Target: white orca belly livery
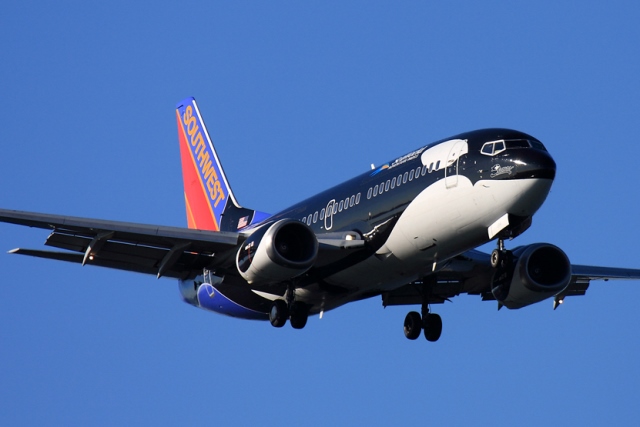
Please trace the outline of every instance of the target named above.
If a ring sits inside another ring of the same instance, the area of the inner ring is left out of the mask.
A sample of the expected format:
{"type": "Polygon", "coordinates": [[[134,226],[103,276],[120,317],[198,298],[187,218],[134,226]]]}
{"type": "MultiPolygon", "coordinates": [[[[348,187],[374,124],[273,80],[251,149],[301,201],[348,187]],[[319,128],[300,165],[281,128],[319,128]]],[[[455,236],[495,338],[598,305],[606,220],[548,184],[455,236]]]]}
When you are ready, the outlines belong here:
{"type": "Polygon", "coordinates": [[[532,215],[541,205],[548,194],[552,181],[545,179],[531,179],[496,181],[480,181],[473,185],[469,179],[460,174],[456,188],[447,188],[442,180],[425,189],[407,208],[401,216],[384,246],[379,250],[378,254],[392,253],[396,257],[409,265],[444,260],[489,241],[488,227],[501,217],[507,213],[523,217],[532,215]]]}

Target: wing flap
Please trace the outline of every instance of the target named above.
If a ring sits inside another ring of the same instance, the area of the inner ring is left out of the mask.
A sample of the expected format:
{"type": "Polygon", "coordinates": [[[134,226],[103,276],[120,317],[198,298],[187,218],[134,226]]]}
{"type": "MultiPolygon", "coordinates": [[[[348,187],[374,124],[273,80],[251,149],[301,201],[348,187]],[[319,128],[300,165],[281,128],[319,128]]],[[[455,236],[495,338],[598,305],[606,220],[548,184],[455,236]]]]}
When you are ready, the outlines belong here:
{"type": "MultiPolygon", "coordinates": [[[[167,249],[157,248],[149,246],[136,245],[120,242],[108,241],[100,247],[99,258],[105,258],[110,256],[112,260],[123,259],[127,259],[143,263],[156,262],[155,260],[162,259],[167,249]]],[[[92,239],[81,237],[72,236],[56,233],[52,233],[45,243],[45,245],[77,252],[86,252],[92,239]]]]}
{"type": "Polygon", "coordinates": [[[70,262],[82,262],[82,256],[78,254],[66,252],[61,252],[47,251],[28,249],[17,248],[12,250],[8,251],[8,253],[13,254],[25,255],[30,256],[48,259],[70,262]]]}
{"type": "MultiPolygon", "coordinates": [[[[160,261],[147,259],[131,258],[120,254],[108,253],[87,262],[91,265],[147,274],[157,275],[160,271],[159,265],[160,261]]],[[[203,259],[195,254],[186,253],[181,255],[180,260],[170,267],[166,267],[161,273],[162,276],[174,278],[185,278],[187,273],[191,271],[199,271],[211,264],[212,259],[203,259]]],[[[83,262],[83,255],[77,253],[16,248],[8,252],[14,254],[24,255],[46,259],[69,262],[80,264],[83,262]]]]}
{"type": "Polygon", "coordinates": [[[58,248],[76,252],[85,252],[88,246],[92,239],[87,237],[76,236],[59,233],[53,232],[55,233],[51,233],[45,242],[45,245],[58,248]]]}
{"type": "Polygon", "coordinates": [[[579,279],[574,277],[567,288],[561,293],[561,296],[581,296],[585,295],[588,288],[589,288],[590,282],[591,281],[587,280],[579,279]]]}
{"type": "MultiPolygon", "coordinates": [[[[49,251],[17,248],[8,253],[24,255],[41,258],[62,261],[71,262],[80,264],[83,260],[83,256],[75,253],[49,251]]],[[[131,262],[116,262],[112,260],[100,258],[90,264],[97,266],[147,274],[156,274],[157,270],[155,269],[131,262]]],[[[169,271],[164,276],[176,278],[183,277],[182,273],[174,271],[169,271]]]]}

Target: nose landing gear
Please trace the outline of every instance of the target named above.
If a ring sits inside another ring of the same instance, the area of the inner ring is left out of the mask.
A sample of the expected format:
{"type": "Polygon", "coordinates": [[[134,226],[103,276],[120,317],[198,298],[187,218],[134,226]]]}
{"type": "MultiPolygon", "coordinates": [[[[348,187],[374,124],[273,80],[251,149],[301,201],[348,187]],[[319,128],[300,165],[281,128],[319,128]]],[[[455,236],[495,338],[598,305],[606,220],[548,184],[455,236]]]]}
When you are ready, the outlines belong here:
{"type": "Polygon", "coordinates": [[[492,251],[490,261],[492,268],[496,269],[499,267],[506,267],[511,262],[512,258],[512,252],[504,248],[504,239],[498,239],[498,247],[492,251]]]}

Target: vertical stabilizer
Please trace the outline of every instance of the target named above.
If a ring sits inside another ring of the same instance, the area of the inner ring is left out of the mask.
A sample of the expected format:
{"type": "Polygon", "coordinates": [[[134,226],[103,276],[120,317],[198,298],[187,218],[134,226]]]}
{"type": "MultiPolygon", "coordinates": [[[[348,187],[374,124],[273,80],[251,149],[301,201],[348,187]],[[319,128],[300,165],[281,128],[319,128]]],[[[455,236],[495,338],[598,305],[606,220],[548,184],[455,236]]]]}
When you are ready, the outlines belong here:
{"type": "Polygon", "coordinates": [[[187,98],[178,104],[176,111],[183,177],[187,219],[189,228],[219,231],[235,231],[253,223],[263,215],[256,215],[255,211],[241,208],[234,196],[199,111],[194,98],[187,98]]]}

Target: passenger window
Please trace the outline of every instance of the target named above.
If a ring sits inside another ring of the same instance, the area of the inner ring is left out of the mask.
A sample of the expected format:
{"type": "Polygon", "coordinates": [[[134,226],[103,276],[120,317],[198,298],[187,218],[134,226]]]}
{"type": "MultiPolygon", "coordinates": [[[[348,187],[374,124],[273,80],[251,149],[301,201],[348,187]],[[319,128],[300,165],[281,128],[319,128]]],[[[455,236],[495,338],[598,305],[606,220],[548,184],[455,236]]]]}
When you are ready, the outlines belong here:
{"type": "Polygon", "coordinates": [[[333,213],[334,215],[337,214],[338,210],[338,205],[337,203],[333,203],[333,213]]]}
{"type": "Polygon", "coordinates": [[[356,196],[355,204],[357,204],[355,205],[359,204],[361,195],[361,193],[358,193],[356,196]]]}
{"type": "Polygon", "coordinates": [[[324,220],[325,209],[323,208],[320,212],[320,218],[319,218],[321,221],[324,220]]]}
{"type": "Polygon", "coordinates": [[[344,201],[344,208],[345,210],[349,208],[349,198],[346,198],[344,201]]]}
{"type": "Polygon", "coordinates": [[[416,180],[420,175],[420,172],[421,168],[419,167],[417,167],[415,171],[415,176],[416,180]]]}
{"type": "Polygon", "coordinates": [[[376,197],[378,193],[378,186],[376,185],[373,189],[373,197],[376,197]]]}
{"type": "Polygon", "coordinates": [[[408,178],[408,172],[405,172],[403,176],[403,183],[406,183],[408,178]]]}
{"type": "Polygon", "coordinates": [[[342,199],[339,204],[339,206],[338,211],[341,212],[342,212],[344,206],[344,202],[342,199]]]}
{"type": "Polygon", "coordinates": [[[305,222],[309,225],[311,225],[312,217],[312,216],[310,213],[307,218],[307,222],[305,222]]]}
{"type": "Polygon", "coordinates": [[[380,184],[379,187],[379,194],[382,194],[384,191],[384,182],[380,184]]]}
{"type": "Polygon", "coordinates": [[[402,174],[400,174],[397,178],[397,185],[400,186],[401,184],[402,178],[402,174]]]}
{"type": "Polygon", "coordinates": [[[396,182],[396,178],[394,176],[393,179],[391,181],[391,189],[394,189],[395,187],[396,182]]]}
{"type": "Polygon", "coordinates": [[[414,170],[411,170],[409,176],[409,181],[412,181],[414,177],[414,170]]]}
{"type": "Polygon", "coordinates": [[[372,195],[372,188],[369,188],[367,195],[367,199],[371,199],[372,195]]]}
{"type": "Polygon", "coordinates": [[[316,223],[318,219],[318,211],[316,211],[313,216],[313,223],[316,223]]]}
{"type": "Polygon", "coordinates": [[[354,205],[355,200],[355,196],[352,195],[349,202],[350,207],[353,207],[354,205]]]}
{"type": "Polygon", "coordinates": [[[427,166],[428,165],[424,165],[422,168],[422,170],[421,175],[424,176],[426,175],[428,169],[427,166]]]}
{"type": "Polygon", "coordinates": [[[390,180],[387,180],[385,184],[385,191],[388,191],[390,187],[390,180]]]}
{"type": "Polygon", "coordinates": [[[428,171],[430,173],[432,173],[434,168],[434,163],[432,163],[434,162],[430,163],[428,171]]]}
{"type": "Polygon", "coordinates": [[[440,162],[439,159],[436,163],[435,168],[437,170],[439,170],[440,166],[440,162]]]}

